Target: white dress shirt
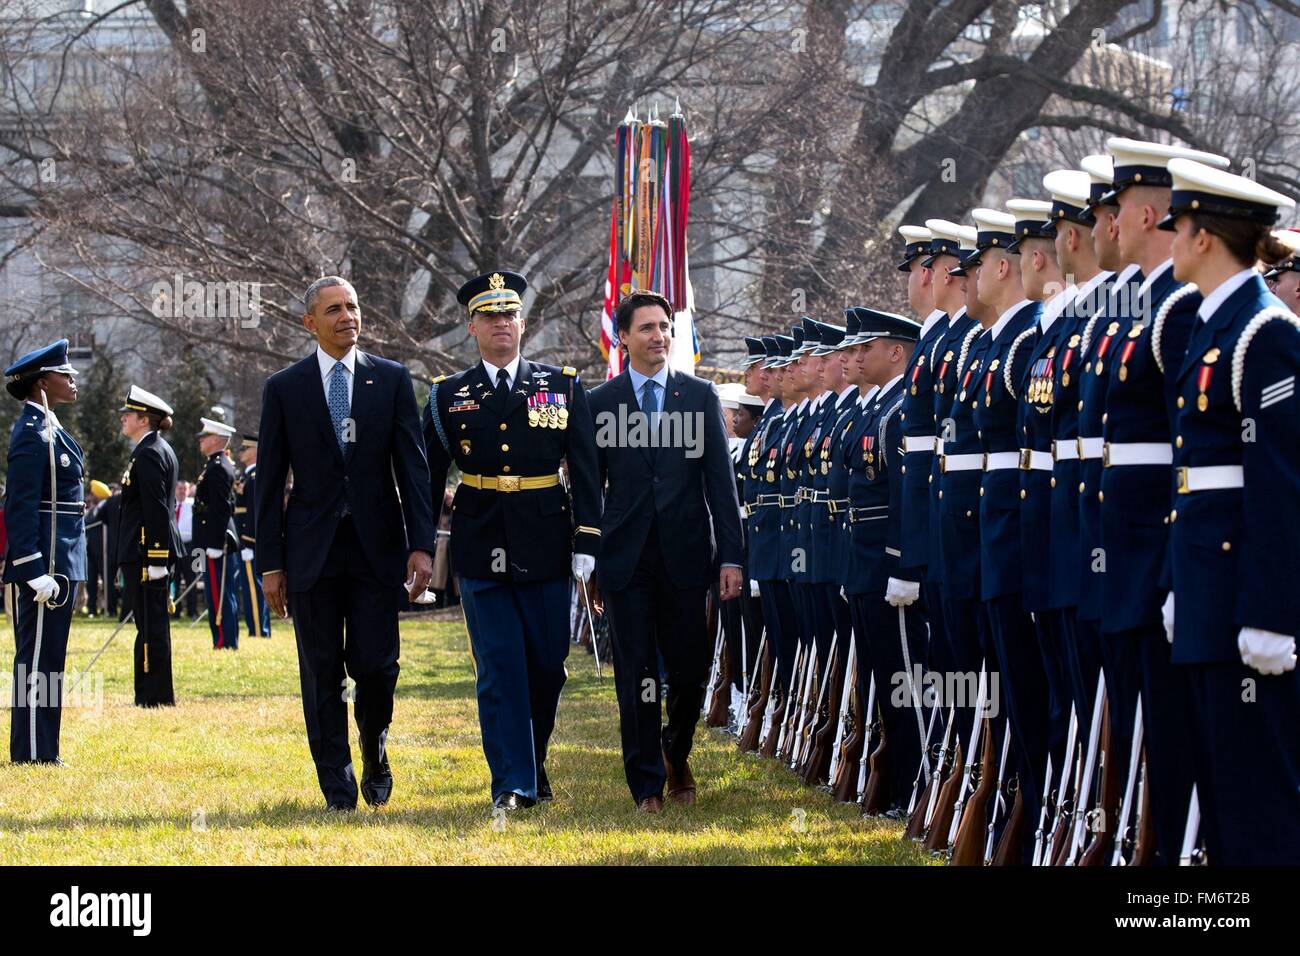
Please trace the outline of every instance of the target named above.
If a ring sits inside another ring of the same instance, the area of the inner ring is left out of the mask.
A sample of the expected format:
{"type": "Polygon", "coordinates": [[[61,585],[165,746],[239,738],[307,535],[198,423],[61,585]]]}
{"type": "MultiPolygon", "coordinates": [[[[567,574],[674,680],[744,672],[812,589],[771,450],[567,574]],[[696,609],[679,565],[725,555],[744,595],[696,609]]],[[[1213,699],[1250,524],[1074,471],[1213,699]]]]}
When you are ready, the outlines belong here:
{"type": "Polygon", "coordinates": [[[330,379],[337,361],[342,361],[347,373],[346,377],[348,401],[350,409],[353,392],[353,381],[355,372],[356,352],[355,347],[349,349],[341,359],[335,359],[318,346],[317,357],[322,379],[322,385],[328,406],[328,402],[330,379]]]}
{"type": "Polygon", "coordinates": [[[1203,298],[1197,312],[1198,318],[1202,321],[1207,321],[1227,299],[1230,295],[1259,273],[1252,267],[1243,270],[1231,276],[1203,298]]]}
{"type": "MultiPolygon", "coordinates": [[[[516,355],[512,361],[505,366],[507,373],[507,388],[513,388],[518,375],[518,371],[520,360],[520,356],[516,355]]],[[[493,387],[497,385],[497,378],[500,367],[496,366],[482,358],[482,364],[493,387]]]]}

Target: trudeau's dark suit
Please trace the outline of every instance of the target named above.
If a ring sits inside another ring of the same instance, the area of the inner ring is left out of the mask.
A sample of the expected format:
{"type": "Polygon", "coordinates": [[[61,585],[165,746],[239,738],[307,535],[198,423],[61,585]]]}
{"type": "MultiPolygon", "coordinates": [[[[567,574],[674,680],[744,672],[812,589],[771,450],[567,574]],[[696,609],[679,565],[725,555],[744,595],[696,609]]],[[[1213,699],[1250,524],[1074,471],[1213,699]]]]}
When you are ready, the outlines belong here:
{"type": "Polygon", "coordinates": [[[429,473],[410,374],[404,366],[357,350],[342,451],[331,421],[316,350],[307,357],[270,377],[264,389],[260,427],[256,557],[261,573],[284,572],[298,646],[303,702],[310,746],[326,801],[354,806],[358,794],[348,739],[346,675],[355,681],[355,716],[366,766],[382,765],[399,667],[398,612],[406,601],[403,586],[410,551],[433,552],[436,532],[428,495],[429,473]],[[294,485],[286,507],[283,497],[290,468],[294,485]]]}
{"type": "Polygon", "coordinates": [[[670,370],[661,398],[663,423],[674,427],[689,420],[694,444],[679,441],[666,448],[633,447],[618,425],[643,414],[628,371],[591,391],[590,404],[596,428],[598,461],[605,494],[597,576],[611,614],[625,772],[635,800],[662,795],[666,774],[661,751],[680,769],[686,762],[702,703],[710,650],[704,611],[705,596],[721,564],[743,565],[744,548],[734,476],[719,400],[710,382],[670,370]],[[668,675],[668,725],[660,732],[659,653],[668,675]]]}

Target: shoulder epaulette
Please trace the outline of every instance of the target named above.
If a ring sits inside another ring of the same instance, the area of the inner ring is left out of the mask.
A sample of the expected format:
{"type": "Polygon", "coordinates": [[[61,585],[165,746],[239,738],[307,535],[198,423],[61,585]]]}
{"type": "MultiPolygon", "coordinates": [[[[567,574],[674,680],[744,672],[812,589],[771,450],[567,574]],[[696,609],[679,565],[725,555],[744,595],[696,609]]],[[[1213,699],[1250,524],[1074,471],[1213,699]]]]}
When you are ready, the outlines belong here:
{"type": "Polygon", "coordinates": [[[445,375],[439,375],[433,380],[433,384],[438,384],[445,380],[448,377],[445,375]]]}
{"type": "Polygon", "coordinates": [[[569,366],[564,366],[562,369],[562,374],[572,377],[576,377],[577,371],[575,367],[569,366]]]}

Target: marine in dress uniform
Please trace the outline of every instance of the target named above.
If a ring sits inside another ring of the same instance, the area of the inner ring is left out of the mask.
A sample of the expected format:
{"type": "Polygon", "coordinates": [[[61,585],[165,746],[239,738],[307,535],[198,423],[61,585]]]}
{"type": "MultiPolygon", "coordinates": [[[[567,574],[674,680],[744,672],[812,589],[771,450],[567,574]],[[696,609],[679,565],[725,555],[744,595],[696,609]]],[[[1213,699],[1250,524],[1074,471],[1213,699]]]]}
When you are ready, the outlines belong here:
{"type": "Polygon", "coordinates": [[[61,765],[59,737],[64,664],[77,584],[86,579],[82,448],[60,424],[53,406],[76,401],[75,369],[69,363],[67,338],[22,356],[5,370],[7,392],[25,405],[13,425],[8,451],[4,511],[7,538],[3,582],[9,586],[6,604],[13,619],[16,647],[11,708],[10,760],[61,765]]]}
{"type": "Polygon", "coordinates": [[[135,704],[144,708],[175,704],[168,605],[168,575],[173,564],[185,558],[176,519],[175,494],[178,466],[174,452],[161,433],[171,427],[172,407],[157,396],[133,384],[120,411],[123,432],[134,444],[122,481],[122,495],[115,555],[123,573],[125,599],[135,619],[134,672],[135,704]]]}
{"type": "Polygon", "coordinates": [[[504,318],[516,327],[512,347],[503,347],[502,364],[489,367],[490,357],[457,374],[436,379],[422,417],[432,479],[431,496],[435,514],[441,513],[446,475],[453,461],[463,474],[451,508],[451,563],[458,577],[477,669],[477,698],[484,751],[491,771],[491,792],[495,807],[511,811],[553,797],[544,762],[566,673],[564,663],[568,650],[568,579],[571,568],[581,582],[591,576],[601,531],[594,428],[585,392],[574,368],[533,363],[517,353],[525,277],[511,272],[493,272],[468,281],[458,290],[458,302],[467,309],[472,329],[481,323],[480,343],[496,341],[490,330],[504,318]],[[560,484],[560,464],[568,464],[569,492],[560,484]]]}
{"type": "Polygon", "coordinates": [[[1169,212],[1161,227],[1174,230],[1174,279],[1197,284],[1201,296],[1182,360],[1162,350],[1172,400],[1174,505],[1169,514],[1172,585],[1172,661],[1190,696],[1190,729],[1202,833],[1211,864],[1296,864],[1300,858],[1300,675],[1296,668],[1297,609],[1294,584],[1300,577],[1300,551],[1277,538],[1300,526],[1300,420],[1294,383],[1300,370],[1300,320],[1267,290],[1253,266],[1279,209],[1294,209],[1295,202],[1250,180],[1178,157],[1168,163],[1172,189],[1169,212]]]}
{"type": "Polygon", "coordinates": [[[240,585],[235,587],[249,636],[271,637],[271,616],[262,587],[261,576],[256,567],[256,467],[257,433],[243,433],[238,455],[243,467],[243,473],[235,482],[234,491],[235,495],[234,516],[239,539],[240,585]]]}
{"type": "Polygon", "coordinates": [[[209,625],[214,649],[238,650],[239,628],[238,590],[243,585],[239,559],[239,541],[235,526],[234,466],[226,447],[235,430],[231,426],[208,418],[201,418],[201,429],[198,434],[200,450],[207,455],[204,468],[195,484],[192,547],[204,550],[209,625]]]}
{"type": "Polygon", "coordinates": [[[1107,142],[1114,166],[1110,197],[1120,205],[1117,221],[1120,254],[1141,266],[1143,277],[1135,298],[1101,330],[1110,355],[1093,363],[1093,375],[1108,379],[1102,423],[1102,466],[1097,493],[1106,571],[1100,573],[1102,641],[1136,656],[1139,668],[1152,807],[1161,859],[1169,866],[1178,862],[1193,779],[1184,690],[1174,677],[1163,632],[1161,609],[1167,590],[1159,585],[1168,535],[1166,498],[1172,451],[1165,376],[1163,350],[1171,364],[1183,353],[1195,318],[1190,309],[1162,312],[1162,305],[1180,293],[1170,257],[1171,235],[1156,228],[1168,205],[1171,179],[1166,163],[1178,156],[1227,167],[1227,158],[1175,146],[1114,137],[1107,142]]]}

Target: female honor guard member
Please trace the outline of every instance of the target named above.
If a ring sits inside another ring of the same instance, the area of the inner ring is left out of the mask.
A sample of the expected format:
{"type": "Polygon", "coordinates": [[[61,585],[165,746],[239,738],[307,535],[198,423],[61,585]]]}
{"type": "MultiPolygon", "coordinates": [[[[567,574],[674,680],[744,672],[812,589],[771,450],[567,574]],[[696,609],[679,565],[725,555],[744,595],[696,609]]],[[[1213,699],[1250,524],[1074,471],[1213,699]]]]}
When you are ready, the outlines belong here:
{"type": "Polygon", "coordinates": [[[455,375],[436,378],[423,417],[434,513],[441,513],[447,473],[453,460],[463,474],[452,505],[451,563],[458,577],[477,669],[477,698],[484,750],[491,772],[494,807],[511,812],[552,798],[544,762],[566,673],[564,663],[569,647],[568,580],[570,569],[581,582],[590,577],[600,531],[594,431],[585,393],[574,369],[531,363],[518,353],[523,327],[521,294],[528,284],[522,275],[501,271],[470,280],[458,291],[458,301],[468,309],[470,334],[476,338],[483,361],[455,375]],[[571,496],[560,486],[560,462],[567,461],[571,496]]]}
{"type": "Polygon", "coordinates": [[[1181,671],[1189,689],[1189,726],[1201,821],[1209,862],[1216,865],[1297,864],[1300,860],[1300,675],[1296,668],[1296,638],[1300,617],[1294,586],[1300,578],[1300,552],[1288,538],[1300,524],[1300,408],[1295,386],[1300,367],[1300,320],[1269,292],[1255,266],[1258,258],[1273,263],[1289,254],[1269,233],[1280,208],[1293,209],[1295,202],[1250,180],[1178,157],[1169,161],[1172,189],[1169,213],[1159,226],[1176,232],[1172,248],[1174,278],[1197,285],[1200,301],[1183,359],[1164,369],[1172,401],[1174,491],[1169,520],[1173,592],[1164,607],[1175,669],[1181,671]]]}
{"type": "Polygon", "coordinates": [[[135,704],[146,707],[174,704],[168,605],[168,576],[170,567],[184,555],[176,519],[175,491],[178,469],[176,455],[160,433],[172,427],[171,407],[155,395],[132,384],[124,405],[119,409],[122,432],[134,445],[122,481],[122,499],[116,547],[117,561],[122,569],[126,601],[134,616],[137,631],[134,652],[135,704]]]}
{"type": "Polygon", "coordinates": [[[13,428],[9,447],[4,515],[7,528],[4,583],[11,585],[6,603],[14,620],[16,647],[10,749],[11,761],[61,765],[59,745],[63,669],[77,583],[85,580],[86,556],[83,510],[83,464],[81,447],[59,424],[52,406],[76,401],[75,371],[67,361],[67,338],[22,357],[5,371],[7,391],[25,405],[13,428]]]}

